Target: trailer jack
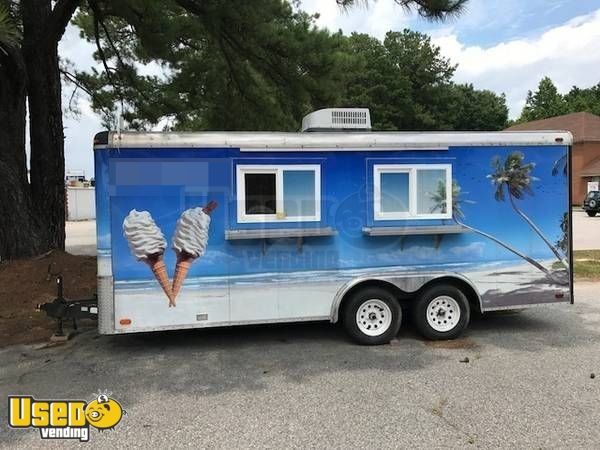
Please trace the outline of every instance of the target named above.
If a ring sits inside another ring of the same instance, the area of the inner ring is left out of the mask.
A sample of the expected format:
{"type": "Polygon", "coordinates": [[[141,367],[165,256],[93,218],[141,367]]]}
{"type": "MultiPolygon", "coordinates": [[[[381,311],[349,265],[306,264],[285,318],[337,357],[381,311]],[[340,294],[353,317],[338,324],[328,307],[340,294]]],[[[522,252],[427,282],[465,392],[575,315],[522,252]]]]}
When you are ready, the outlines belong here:
{"type": "Polygon", "coordinates": [[[98,312],[97,294],[93,298],[79,299],[65,299],[63,292],[63,279],[61,275],[56,278],[57,292],[57,296],[53,301],[37,305],[36,310],[45,312],[49,317],[57,320],[57,329],[53,337],[61,338],[65,337],[64,328],[64,320],[72,320],[73,331],[69,334],[76,332],[78,328],[77,323],[77,319],[90,319],[97,320],[98,312]]]}

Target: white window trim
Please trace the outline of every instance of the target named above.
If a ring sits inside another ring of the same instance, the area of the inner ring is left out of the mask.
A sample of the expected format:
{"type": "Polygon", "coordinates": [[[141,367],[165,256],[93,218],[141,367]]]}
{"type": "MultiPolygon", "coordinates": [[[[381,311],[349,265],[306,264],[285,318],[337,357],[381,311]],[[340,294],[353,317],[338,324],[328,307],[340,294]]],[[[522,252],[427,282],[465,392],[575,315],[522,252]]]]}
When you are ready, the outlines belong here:
{"type": "Polygon", "coordinates": [[[373,194],[374,220],[393,220],[448,219],[452,219],[452,164],[374,164],[373,169],[374,195],[373,194]],[[447,213],[417,214],[417,170],[445,170],[446,175],[447,213]],[[381,173],[409,173],[409,210],[406,212],[381,212],[381,173]]]}
{"type": "Polygon", "coordinates": [[[320,165],[303,165],[299,164],[283,165],[264,165],[253,164],[249,165],[236,165],[237,211],[237,219],[238,223],[264,223],[268,222],[272,223],[299,222],[317,222],[321,220],[321,176],[320,165]],[[283,175],[283,171],[313,171],[315,174],[315,216],[284,216],[284,198],[283,175]],[[246,198],[244,176],[247,173],[255,174],[266,173],[276,174],[276,214],[255,214],[249,215],[245,213],[246,198]]]}

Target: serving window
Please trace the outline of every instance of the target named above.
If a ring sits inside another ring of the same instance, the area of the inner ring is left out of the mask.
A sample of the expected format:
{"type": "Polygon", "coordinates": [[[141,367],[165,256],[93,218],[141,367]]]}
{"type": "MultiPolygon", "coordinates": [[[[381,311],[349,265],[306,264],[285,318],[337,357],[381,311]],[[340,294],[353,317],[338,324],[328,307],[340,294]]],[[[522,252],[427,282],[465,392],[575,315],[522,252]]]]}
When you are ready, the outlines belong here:
{"type": "Polygon", "coordinates": [[[265,222],[288,222],[321,221],[320,201],[321,195],[321,177],[319,165],[238,165],[236,174],[237,188],[237,221],[242,223],[265,222]]]}
{"type": "Polygon", "coordinates": [[[403,165],[377,164],[373,166],[374,194],[373,198],[374,220],[432,219],[448,219],[452,217],[452,176],[450,163],[437,165],[429,164],[403,165]]]}

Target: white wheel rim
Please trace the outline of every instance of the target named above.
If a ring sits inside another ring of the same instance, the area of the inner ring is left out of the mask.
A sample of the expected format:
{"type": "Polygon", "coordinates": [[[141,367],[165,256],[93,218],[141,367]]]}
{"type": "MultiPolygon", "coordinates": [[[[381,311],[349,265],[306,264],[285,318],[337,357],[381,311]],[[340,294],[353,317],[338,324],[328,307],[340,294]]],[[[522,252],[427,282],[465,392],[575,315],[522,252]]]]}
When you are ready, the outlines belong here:
{"type": "Polygon", "coordinates": [[[430,302],[427,308],[427,319],[428,323],[435,331],[442,332],[446,332],[452,330],[457,325],[460,320],[461,313],[459,305],[457,301],[451,297],[443,295],[435,298],[430,302]]]}
{"type": "Polygon", "coordinates": [[[363,334],[370,336],[379,336],[385,333],[390,328],[392,321],[392,311],[386,303],[378,299],[370,299],[362,303],[358,309],[356,315],[356,322],[359,329],[363,334]]]}

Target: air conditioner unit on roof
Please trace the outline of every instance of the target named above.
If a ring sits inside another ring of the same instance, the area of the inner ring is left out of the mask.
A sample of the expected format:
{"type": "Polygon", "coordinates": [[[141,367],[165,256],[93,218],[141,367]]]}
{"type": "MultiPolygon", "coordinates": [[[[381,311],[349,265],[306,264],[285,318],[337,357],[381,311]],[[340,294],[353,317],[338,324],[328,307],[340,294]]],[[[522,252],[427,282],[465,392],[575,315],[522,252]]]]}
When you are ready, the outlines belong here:
{"type": "Polygon", "coordinates": [[[301,131],[305,132],[324,131],[371,131],[370,113],[368,108],[328,108],[315,111],[305,116],[302,121],[302,127],[301,131]]]}

